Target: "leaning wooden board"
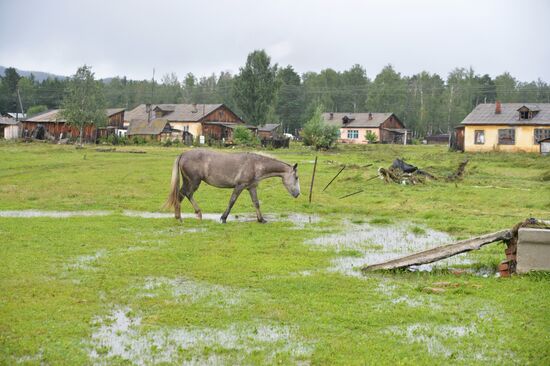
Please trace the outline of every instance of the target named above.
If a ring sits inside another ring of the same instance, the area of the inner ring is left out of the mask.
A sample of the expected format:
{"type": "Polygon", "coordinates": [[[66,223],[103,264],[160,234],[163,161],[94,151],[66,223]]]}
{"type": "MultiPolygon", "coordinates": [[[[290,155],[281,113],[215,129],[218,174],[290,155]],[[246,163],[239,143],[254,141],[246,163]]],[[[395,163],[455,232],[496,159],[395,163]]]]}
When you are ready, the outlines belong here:
{"type": "Polygon", "coordinates": [[[479,249],[484,245],[503,240],[508,240],[512,238],[512,230],[502,230],[497,232],[476,237],[464,240],[454,243],[434,248],[406,256],[381,263],[362,267],[362,271],[387,270],[405,268],[414,265],[418,265],[430,263],[456,255],[462,253],[479,249]]]}

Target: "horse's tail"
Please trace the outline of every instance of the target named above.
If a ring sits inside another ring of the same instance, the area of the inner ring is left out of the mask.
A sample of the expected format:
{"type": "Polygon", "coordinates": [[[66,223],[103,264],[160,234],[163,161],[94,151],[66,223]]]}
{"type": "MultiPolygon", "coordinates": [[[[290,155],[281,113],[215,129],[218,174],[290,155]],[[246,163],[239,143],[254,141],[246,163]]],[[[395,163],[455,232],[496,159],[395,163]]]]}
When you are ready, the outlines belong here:
{"type": "Polygon", "coordinates": [[[179,187],[180,176],[179,167],[179,163],[181,156],[180,154],[175,160],[173,166],[171,179],[171,183],[170,192],[166,202],[163,207],[166,209],[168,209],[172,207],[176,207],[180,205],[179,194],[180,185],[179,187]]]}

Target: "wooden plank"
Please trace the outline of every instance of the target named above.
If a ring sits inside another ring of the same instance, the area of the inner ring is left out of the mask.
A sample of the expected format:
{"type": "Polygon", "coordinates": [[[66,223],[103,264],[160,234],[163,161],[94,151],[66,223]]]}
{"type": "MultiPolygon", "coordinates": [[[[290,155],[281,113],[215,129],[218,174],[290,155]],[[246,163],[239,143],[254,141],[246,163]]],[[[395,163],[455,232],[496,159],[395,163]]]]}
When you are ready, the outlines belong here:
{"type": "Polygon", "coordinates": [[[435,262],[461,253],[479,249],[483,246],[498,241],[512,239],[512,231],[507,229],[492,233],[464,240],[454,243],[434,248],[396,259],[381,263],[362,267],[362,271],[387,270],[405,268],[414,265],[418,265],[435,262]]]}

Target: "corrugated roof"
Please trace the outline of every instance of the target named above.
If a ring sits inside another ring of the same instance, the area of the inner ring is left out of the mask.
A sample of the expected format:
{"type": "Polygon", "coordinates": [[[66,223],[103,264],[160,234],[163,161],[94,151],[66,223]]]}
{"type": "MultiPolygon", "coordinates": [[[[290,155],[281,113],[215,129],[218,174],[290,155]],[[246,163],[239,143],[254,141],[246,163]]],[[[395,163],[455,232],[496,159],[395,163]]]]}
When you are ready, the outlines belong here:
{"type": "MultiPolygon", "coordinates": [[[[195,104],[197,105],[189,104],[152,104],[152,110],[157,109],[167,112],[163,117],[169,121],[174,122],[196,122],[198,121],[218,108],[222,106],[222,104],[195,104]]],[[[138,120],[148,120],[148,115],[146,111],[146,104],[140,104],[134,109],[125,112],[125,121],[138,120]]]]}
{"type": "Polygon", "coordinates": [[[523,103],[501,103],[501,114],[495,114],[495,103],[484,103],[476,106],[472,112],[463,120],[461,124],[466,125],[489,125],[493,124],[516,125],[550,125],[550,103],[540,103],[535,105],[523,103]],[[521,120],[518,110],[523,106],[536,108],[540,111],[535,114],[533,118],[526,120],[521,120]]]}
{"type": "MultiPolygon", "coordinates": [[[[66,120],[60,117],[59,114],[62,110],[60,109],[53,109],[55,110],[50,110],[39,114],[25,120],[27,122],[53,123],[58,122],[65,122],[66,120]]],[[[106,111],[106,116],[109,117],[117,113],[121,112],[125,110],[124,108],[107,108],[106,111]]]]}
{"type": "Polygon", "coordinates": [[[168,120],[164,118],[159,118],[151,121],[149,124],[147,120],[134,120],[130,121],[127,131],[127,135],[157,135],[161,133],[165,128],[168,123],[168,120]]]}
{"type": "Polygon", "coordinates": [[[394,113],[332,113],[328,112],[322,114],[323,118],[327,123],[341,127],[373,128],[377,128],[394,113]],[[344,117],[350,118],[350,122],[343,124],[344,117]]]}
{"type": "Polygon", "coordinates": [[[24,121],[29,122],[38,122],[42,123],[55,122],[64,122],[66,121],[59,116],[60,109],[53,109],[55,110],[50,110],[39,114],[29,118],[24,121]]]}
{"type": "Polygon", "coordinates": [[[265,124],[265,125],[258,127],[258,131],[271,132],[278,128],[281,125],[279,124],[265,124]]]}
{"type": "Polygon", "coordinates": [[[108,117],[110,117],[115,114],[125,111],[125,108],[109,108],[105,110],[108,117]]]}

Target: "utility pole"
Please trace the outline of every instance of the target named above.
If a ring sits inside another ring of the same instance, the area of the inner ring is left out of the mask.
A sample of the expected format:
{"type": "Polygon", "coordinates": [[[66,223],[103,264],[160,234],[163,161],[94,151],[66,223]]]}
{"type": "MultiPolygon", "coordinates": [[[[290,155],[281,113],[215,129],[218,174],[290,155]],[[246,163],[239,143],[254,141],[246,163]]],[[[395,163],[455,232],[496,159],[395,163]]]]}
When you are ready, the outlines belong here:
{"type": "MultiPolygon", "coordinates": [[[[16,89],[19,103],[21,111],[21,115],[23,115],[24,114],[23,107],[20,95],[19,88],[16,89]]],[[[16,122],[20,121],[19,120],[18,117],[19,115],[16,110],[16,122]]]]}
{"type": "Polygon", "coordinates": [[[154,96],[154,85],[155,81],[154,77],[155,73],[155,68],[153,68],[152,84],[151,95],[149,106],[147,109],[148,117],[148,125],[151,121],[152,109],[153,100],[154,96]]]}

